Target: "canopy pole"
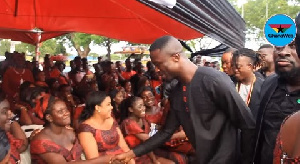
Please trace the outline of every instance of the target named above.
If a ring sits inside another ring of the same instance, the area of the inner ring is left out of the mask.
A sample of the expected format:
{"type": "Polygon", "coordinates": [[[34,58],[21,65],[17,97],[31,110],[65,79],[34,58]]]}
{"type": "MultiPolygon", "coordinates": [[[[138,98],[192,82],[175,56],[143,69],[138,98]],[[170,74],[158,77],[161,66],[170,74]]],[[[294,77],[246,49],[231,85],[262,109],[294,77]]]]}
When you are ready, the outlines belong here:
{"type": "Polygon", "coordinates": [[[35,53],[36,61],[39,61],[40,51],[40,47],[41,43],[40,45],[41,36],[41,32],[36,33],[38,34],[37,43],[36,42],[35,53]]]}
{"type": "Polygon", "coordinates": [[[19,1],[17,0],[15,2],[15,9],[14,16],[16,17],[18,14],[18,9],[19,1]]]}
{"type": "Polygon", "coordinates": [[[36,61],[39,61],[40,51],[39,49],[41,48],[39,47],[40,45],[38,42],[36,45],[35,51],[35,55],[36,61]]]}

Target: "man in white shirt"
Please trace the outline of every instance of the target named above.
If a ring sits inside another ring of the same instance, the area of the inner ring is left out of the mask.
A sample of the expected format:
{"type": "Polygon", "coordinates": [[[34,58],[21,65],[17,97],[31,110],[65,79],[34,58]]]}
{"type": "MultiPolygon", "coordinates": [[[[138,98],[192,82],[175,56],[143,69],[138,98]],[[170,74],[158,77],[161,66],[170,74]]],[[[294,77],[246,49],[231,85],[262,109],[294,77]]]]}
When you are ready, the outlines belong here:
{"type": "Polygon", "coordinates": [[[235,76],[237,81],[236,88],[238,92],[244,101],[248,106],[250,108],[253,115],[256,119],[257,113],[257,107],[255,106],[259,105],[259,95],[262,83],[263,83],[263,79],[260,78],[255,76],[254,71],[255,71],[255,67],[259,61],[259,56],[253,50],[245,48],[244,48],[234,51],[232,61],[233,59],[233,68],[235,76]]]}

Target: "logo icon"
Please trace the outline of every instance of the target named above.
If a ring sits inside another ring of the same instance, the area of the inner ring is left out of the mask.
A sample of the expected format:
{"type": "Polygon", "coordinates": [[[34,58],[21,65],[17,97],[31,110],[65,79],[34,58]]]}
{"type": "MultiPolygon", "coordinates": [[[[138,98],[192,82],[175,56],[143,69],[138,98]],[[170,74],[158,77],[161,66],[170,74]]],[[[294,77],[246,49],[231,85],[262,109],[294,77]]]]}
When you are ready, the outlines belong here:
{"type": "Polygon", "coordinates": [[[276,46],[284,46],[292,42],[296,36],[296,26],[293,20],[289,16],[282,14],[277,14],[268,19],[268,20],[265,25],[264,30],[266,39],[272,44],[276,46]]]}
{"type": "Polygon", "coordinates": [[[292,24],[269,24],[269,26],[277,33],[281,33],[279,32],[284,33],[285,33],[286,30],[290,28],[292,24]]]}

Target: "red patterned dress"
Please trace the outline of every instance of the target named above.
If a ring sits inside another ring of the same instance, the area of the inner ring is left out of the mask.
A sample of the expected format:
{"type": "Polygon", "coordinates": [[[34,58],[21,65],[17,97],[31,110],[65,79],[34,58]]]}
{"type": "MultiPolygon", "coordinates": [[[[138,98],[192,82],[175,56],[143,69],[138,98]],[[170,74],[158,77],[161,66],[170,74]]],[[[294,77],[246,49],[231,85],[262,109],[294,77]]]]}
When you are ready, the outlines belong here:
{"type": "MultiPolygon", "coordinates": [[[[299,164],[300,162],[300,156],[298,157],[292,158],[288,156],[286,152],[283,151],[282,146],[283,143],[281,139],[281,133],[279,132],[277,136],[276,143],[274,151],[273,163],[276,164],[299,164]]],[[[282,128],[284,124],[289,117],[293,115],[293,114],[285,118],[285,119],[282,123],[281,128],[282,128]]]]}
{"type": "Polygon", "coordinates": [[[20,152],[19,154],[18,150],[24,143],[24,141],[20,139],[15,138],[11,133],[7,132],[6,134],[7,134],[8,139],[11,146],[10,162],[13,164],[14,163],[18,163],[16,162],[20,161],[20,152]]]}
{"type": "MultiPolygon", "coordinates": [[[[187,155],[184,154],[186,153],[182,153],[183,151],[187,149],[191,151],[192,147],[190,143],[187,143],[187,145],[181,145],[180,143],[180,149],[177,149],[182,151],[177,151],[177,150],[174,146],[173,148],[173,142],[171,142],[172,140],[171,141],[166,143],[165,146],[162,147],[162,149],[157,149],[153,152],[156,154],[160,156],[171,160],[179,164],[184,164],[188,163],[188,159],[187,155]],[[170,148],[170,145],[172,145],[172,148],[170,148]]],[[[147,114],[146,112],[145,118],[148,122],[153,123],[160,125],[163,125],[165,120],[166,115],[168,111],[168,109],[165,109],[166,111],[161,110],[157,112],[154,114],[147,114]]]]}
{"type": "Polygon", "coordinates": [[[71,150],[69,150],[62,146],[58,145],[52,141],[50,140],[45,139],[43,140],[35,140],[30,143],[30,149],[32,161],[32,163],[37,164],[46,164],[46,162],[39,156],[40,154],[49,153],[55,153],[63,155],[67,162],[80,160],[81,154],[83,153],[81,145],[80,146],[79,142],[77,138],[71,150]]]}
{"type": "MultiPolygon", "coordinates": [[[[150,131],[150,126],[148,122],[144,119],[143,120],[142,118],[144,127],[143,129],[138,125],[136,121],[129,118],[122,122],[121,127],[122,131],[125,136],[126,143],[127,143],[130,148],[133,148],[142,143],[144,141],[142,141],[134,135],[141,133],[145,133],[148,134],[150,131]]],[[[139,164],[147,163],[151,164],[152,162],[151,158],[147,155],[143,155],[143,156],[136,158],[135,159],[136,163],[139,164]]]]}
{"type": "MultiPolygon", "coordinates": [[[[160,125],[162,124],[162,119],[164,114],[162,110],[159,110],[159,111],[153,114],[147,114],[146,112],[145,118],[148,122],[153,123],[160,125]]],[[[158,108],[160,107],[155,107],[158,108]]]]}
{"type": "Polygon", "coordinates": [[[112,125],[111,129],[107,130],[104,130],[96,129],[87,124],[81,123],[83,124],[80,124],[78,129],[78,133],[83,132],[91,132],[96,140],[98,148],[99,156],[108,155],[114,155],[118,154],[123,153],[123,151],[119,145],[118,145],[120,137],[117,131],[118,124],[114,121],[113,125],[112,125]]]}

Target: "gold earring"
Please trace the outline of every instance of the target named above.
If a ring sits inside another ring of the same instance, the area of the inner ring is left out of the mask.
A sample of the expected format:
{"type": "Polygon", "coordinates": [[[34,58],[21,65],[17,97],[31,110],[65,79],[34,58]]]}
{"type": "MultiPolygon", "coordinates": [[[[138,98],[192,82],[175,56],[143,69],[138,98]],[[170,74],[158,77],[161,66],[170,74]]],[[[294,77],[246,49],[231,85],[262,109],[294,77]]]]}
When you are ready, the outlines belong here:
{"type": "Polygon", "coordinates": [[[99,114],[100,112],[100,110],[96,110],[98,111],[99,114]]]}

